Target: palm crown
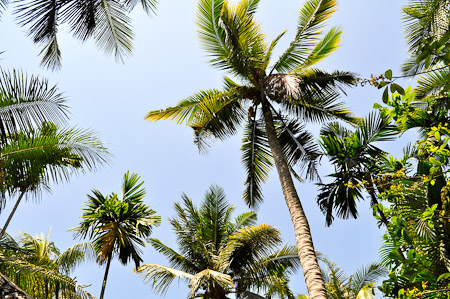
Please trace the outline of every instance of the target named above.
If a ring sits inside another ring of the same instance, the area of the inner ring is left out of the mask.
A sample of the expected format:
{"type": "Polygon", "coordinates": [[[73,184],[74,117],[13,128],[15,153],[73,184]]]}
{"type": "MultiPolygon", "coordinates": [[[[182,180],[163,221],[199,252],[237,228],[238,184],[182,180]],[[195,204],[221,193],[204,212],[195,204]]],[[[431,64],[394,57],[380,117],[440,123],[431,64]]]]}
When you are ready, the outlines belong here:
{"type": "Polygon", "coordinates": [[[177,237],[178,251],[169,247],[157,239],[151,239],[151,243],[156,250],[167,257],[173,268],[152,264],[145,264],[137,269],[146,282],[151,283],[155,290],[164,292],[176,276],[190,281],[190,299],[200,295],[206,298],[225,298],[226,293],[237,293],[238,299],[252,291],[264,291],[275,294],[291,294],[287,286],[287,275],[298,269],[299,263],[295,247],[288,246],[275,250],[281,243],[280,231],[266,224],[256,225],[256,216],[255,212],[242,213],[233,219],[232,214],[235,208],[226,201],[224,191],[220,187],[212,186],[206,193],[203,201],[197,208],[187,196],[183,194],[183,206],[179,202],[174,205],[177,215],[169,220],[177,237]]]}
{"type": "Polygon", "coordinates": [[[243,152],[242,160],[248,174],[244,199],[250,206],[254,206],[262,200],[261,184],[266,180],[269,170],[273,165],[262,111],[264,106],[269,110],[275,123],[277,134],[290,165],[301,164],[309,170],[309,175],[314,176],[314,160],[317,156],[316,148],[302,121],[320,121],[337,117],[342,119],[351,120],[351,114],[341,103],[336,101],[340,84],[350,84],[353,78],[351,73],[337,71],[330,74],[311,67],[336,49],[342,32],[334,26],[322,39],[318,37],[324,22],[334,10],[336,1],[309,1],[300,12],[297,33],[295,39],[277,61],[269,67],[273,50],[284,32],[268,45],[254,17],[259,1],[246,1],[233,5],[225,1],[204,0],[199,2],[198,17],[199,34],[202,45],[208,53],[212,65],[228,72],[244,83],[240,85],[226,76],[224,80],[225,87],[221,90],[217,89],[203,90],[179,102],[177,106],[149,112],[146,119],[153,121],[164,119],[171,119],[180,123],[185,122],[194,130],[196,143],[200,150],[206,150],[209,145],[210,137],[224,139],[236,133],[239,127],[244,123],[243,152]]]}
{"type": "Polygon", "coordinates": [[[144,240],[150,236],[153,226],[159,225],[161,220],[160,216],[154,216],[156,212],[142,202],[146,192],[142,186],[144,182],[139,182],[140,178],[137,174],[127,172],[123,177],[122,192],[121,200],[116,193],[105,196],[98,190],[93,190],[93,195],[88,195],[88,201],[86,204],[80,225],[72,229],[76,236],[86,237],[92,240],[97,256],[97,260],[100,264],[107,263],[100,297],[102,299],[104,295],[110,264],[113,258],[117,256],[120,262],[125,265],[131,260],[134,261],[136,267],[138,267],[142,261],[140,246],[145,246],[144,240]]]}

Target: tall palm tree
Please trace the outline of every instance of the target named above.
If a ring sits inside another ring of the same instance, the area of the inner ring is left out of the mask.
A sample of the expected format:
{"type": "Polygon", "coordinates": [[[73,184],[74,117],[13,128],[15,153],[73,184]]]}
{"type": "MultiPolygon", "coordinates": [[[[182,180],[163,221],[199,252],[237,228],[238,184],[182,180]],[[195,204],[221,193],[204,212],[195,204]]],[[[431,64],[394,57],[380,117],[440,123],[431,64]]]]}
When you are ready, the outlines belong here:
{"type": "Polygon", "coordinates": [[[106,268],[101,290],[100,299],[104,297],[105,289],[111,262],[114,257],[118,256],[120,262],[125,265],[131,260],[134,261],[136,267],[138,267],[142,261],[140,246],[145,246],[144,240],[150,236],[153,226],[159,225],[161,220],[160,216],[153,216],[156,212],[142,202],[145,195],[145,190],[142,186],[144,182],[139,182],[140,178],[137,174],[127,172],[124,176],[122,187],[122,197],[120,200],[117,194],[113,193],[110,195],[105,196],[97,190],[92,190],[93,195],[88,195],[88,201],[86,204],[80,225],[72,229],[75,231],[75,235],[92,240],[95,249],[98,255],[97,260],[100,264],[106,263],[106,268]]]}
{"type": "Polygon", "coordinates": [[[130,14],[136,5],[140,4],[145,12],[151,16],[156,12],[157,0],[85,0],[45,0],[41,1],[33,0],[16,1],[0,0],[0,17],[3,9],[12,4],[18,23],[27,29],[28,33],[36,44],[42,45],[41,53],[42,59],[41,64],[48,68],[55,70],[61,68],[61,52],[59,46],[57,34],[60,26],[68,25],[71,35],[83,42],[93,37],[98,48],[108,54],[112,54],[120,61],[131,53],[133,36],[130,14]]]}
{"type": "Polygon", "coordinates": [[[0,234],[0,238],[4,233],[19,204],[26,194],[39,191],[43,188],[48,188],[50,181],[56,182],[68,179],[71,173],[88,170],[95,170],[97,165],[108,161],[108,152],[99,139],[90,131],[77,128],[61,128],[67,122],[67,111],[66,100],[55,86],[49,86],[47,80],[36,77],[29,77],[18,71],[7,72],[0,69],[0,185],[2,197],[0,204],[0,212],[4,205],[4,198],[6,194],[10,196],[18,195],[15,206],[0,234]]]}
{"type": "Polygon", "coordinates": [[[85,260],[95,258],[95,252],[91,243],[79,243],[61,252],[49,238],[50,234],[33,237],[23,232],[17,241],[5,234],[0,243],[0,272],[16,284],[34,298],[50,299],[51,298],[68,298],[81,299],[94,297],[77,284],[76,280],[69,276],[72,269],[85,260]]]}
{"type": "Polygon", "coordinates": [[[303,122],[322,121],[339,118],[352,122],[352,115],[337,98],[342,86],[353,83],[352,73],[337,71],[330,73],[311,67],[316,63],[326,57],[337,48],[342,32],[335,26],[321,38],[320,34],[325,22],[336,9],[336,0],[308,0],[300,11],[296,36],[280,58],[270,65],[273,50],[285,31],[269,44],[265,43],[265,37],[254,17],[260,0],[244,0],[236,4],[220,0],[199,0],[197,24],[202,45],[208,53],[212,65],[231,74],[243,83],[239,84],[226,76],[223,90],[213,89],[201,91],[181,101],[174,107],[149,112],[146,119],[152,121],[170,119],[180,123],[186,122],[195,132],[195,142],[201,150],[207,149],[210,137],[224,139],[236,133],[239,127],[245,122],[242,152],[242,160],[247,172],[246,189],[243,197],[248,205],[254,207],[263,200],[261,185],[268,177],[268,173],[274,163],[278,172],[282,188],[295,230],[298,252],[302,265],[308,291],[312,298],[324,298],[325,290],[316,258],[308,223],[292,179],[291,173],[297,176],[293,169],[297,163],[307,170],[308,177],[315,177],[315,163],[318,156],[317,148],[312,142],[312,136],[306,130],[303,122]]]}
{"type": "Polygon", "coordinates": [[[203,202],[197,207],[187,195],[182,195],[183,205],[175,202],[176,217],[169,219],[177,238],[179,250],[173,249],[157,239],[151,239],[151,243],[156,250],[166,256],[173,268],[154,264],[145,264],[135,270],[143,277],[145,282],[151,284],[155,291],[164,293],[176,277],[188,280],[190,289],[189,298],[199,297],[220,299],[227,298],[228,293],[236,293],[237,298],[250,298],[256,292],[264,291],[273,295],[279,295],[283,297],[294,298],[287,285],[287,276],[300,267],[295,247],[289,246],[276,250],[281,243],[280,231],[266,224],[256,225],[256,212],[250,212],[242,213],[233,219],[232,214],[235,208],[227,202],[223,189],[217,186],[211,186],[206,193],[203,202]]]}

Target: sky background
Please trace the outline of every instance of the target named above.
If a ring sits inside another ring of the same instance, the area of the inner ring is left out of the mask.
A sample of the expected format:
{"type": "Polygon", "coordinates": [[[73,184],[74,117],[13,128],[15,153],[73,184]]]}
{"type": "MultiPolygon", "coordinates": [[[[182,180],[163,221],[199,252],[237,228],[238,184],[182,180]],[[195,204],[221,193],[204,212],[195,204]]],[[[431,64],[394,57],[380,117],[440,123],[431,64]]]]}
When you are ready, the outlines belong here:
{"type": "MultiPolygon", "coordinates": [[[[87,194],[93,189],[98,189],[104,194],[119,193],[124,172],[129,170],[142,176],[148,193],[145,202],[162,216],[162,225],[155,229],[152,236],[174,247],[175,239],[167,218],[174,216],[173,203],[181,200],[180,196],[184,192],[196,202],[200,202],[209,185],[216,184],[223,187],[230,202],[237,206],[236,215],[247,210],[242,198],[245,173],[240,161],[241,134],[222,142],[217,140],[208,155],[200,155],[193,142],[193,133],[188,127],[167,121],[152,123],[144,121],[146,112],[171,106],[200,89],[221,88],[224,74],[210,66],[199,44],[195,25],[196,0],[160,0],[157,16],[149,18],[137,7],[132,15],[135,38],[133,55],[122,64],[98,50],[93,41],[82,43],[72,38],[63,27],[58,33],[64,67],[58,72],[51,72],[39,66],[39,47],[33,44],[23,28],[16,24],[11,9],[5,12],[0,21],[1,50],[0,65],[4,70],[20,69],[27,73],[47,78],[61,90],[69,100],[70,124],[96,131],[112,154],[111,163],[92,173],[71,177],[70,182],[51,187],[52,193],[44,193],[39,201],[34,200],[21,204],[8,229],[11,235],[16,236],[20,230],[34,235],[52,230],[51,237],[60,249],[64,250],[77,242],[67,230],[78,224],[87,194]]],[[[355,72],[364,78],[383,73],[390,68],[398,75],[401,62],[407,57],[401,11],[407,0],[340,0],[337,12],[329,20],[329,26],[340,25],[344,31],[341,47],[318,66],[328,71],[346,70],[355,72]]],[[[332,227],[325,227],[325,220],[316,203],[317,188],[313,183],[297,183],[297,188],[310,224],[315,248],[333,260],[349,274],[361,266],[377,260],[383,231],[378,228],[367,202],[359,204],[360,219],[336,220],[332,227]]],[[[270,41],[284,30],[289,30],[276,47],[275,58],[284,51],[295,35],[298,13],[304,1],[282,0],[262,0],[256,16],[270,41]]],[[[258,210],[258,222],[272,225],[281,229],[285,243],[295,244],[293,227],[282,193],[276,171],[272,171],[263,189],[265,200],[258,210]]],[[[134,264],[124,266],[113,260],[104,297],[109,299],[130,298],[160,298],[132,271],[134,264]]],[[[367,115],[375,102],[381,102],[381,92],[370,86],[352,88],[343,99],[357,116],[367,115]]],[[[92,262],[79,266],[74,274],[80,284],[91,284],[87,291],[99,296],[104,269],[92,262]]],[[[182,298],[187,296],[187,283],[174,281],[165,298],[182,298]]],[[[143,262],[169,265],[163,257],[148,246],[144,249],[143,262]]],[[[292,278],[291,286],[295,293],[307,293],[300,273],[292,278]]],[[[390,152],[400,154],[402,147],[401,143],[393,142],[382,146],[390,152]]],[[[12,198],[0,215],[0,225],[4,223],[14,202],[12,198]]],[[[320,171],[323,177],[334,170],[324,159],[320,171]]],[[[321,126],[310,124],[309,129],[317,133],[321,126]]],[[[401,83],[405,88],[414,81],[401,83]]]]}

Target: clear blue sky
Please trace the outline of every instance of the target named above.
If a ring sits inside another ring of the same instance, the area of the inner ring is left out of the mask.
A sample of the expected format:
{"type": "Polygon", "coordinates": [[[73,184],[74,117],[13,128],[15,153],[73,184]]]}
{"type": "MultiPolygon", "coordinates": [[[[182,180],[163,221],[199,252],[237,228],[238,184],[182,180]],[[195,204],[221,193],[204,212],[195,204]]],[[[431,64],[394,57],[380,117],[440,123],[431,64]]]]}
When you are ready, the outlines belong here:
{"type": "MultiPolygon", "coordinates": [[[[199,46],[195,25],[196,1],[160,0],[157,17],[149,18],[137,8],[132,15],[135,38],[133,55],[122,65],[96,49],[92,41],[83,44],[74,39],[61,27],[59,38],[63,60],[62,71],[52,73],[39,66],[39,49],[13,20],[11,10],[4,13],[0,21],[1,51],[5,51],[0,57],[0,66],[4,69],[20,68],[30,74],[39,74],[58,86],[69,99],[71,125],[94,129],[114,154],[111,163],[94,173],[72,177],[69,183],[52,187],[52,194],[44,194],[39,202],[31,200],[20,207],[8,230],[14,236],[21,230],[33,235],[52,229],[52,238],[58,247],[63,250],[75,243],[68,229],[77,225],[86,196],[94,188],[104,193],[119,192],[123,174],[128,170],[140,174],[145,181],[147,192],[146,202],[162,216],[163,224],[155,230],[153,236],[171,245],[176,243],[166,218],[173,216],[173,201],[179,201],[183,192],[199,203],[209,184],[219,184],[225,189],[229,201],[238,207],[237,212],[244,212],[246,208],[241,198],[245,173],[240,163],[240,135],[223,142],[217,141],[208,155],[200,155],[192,142],[193,134],[189,128],[166,121],[151,123],[143,121],[146,111],[168,107],[198,90],[221,86],[222,74],[206,63],[205,54],[199,46]]],[[[407,57],[400,11],[406,0],[397,1],[341,0],[338,9],[328,24],[342,26],[344,33],[342,46],[319,66],[329,72],[336,69],[353,71],[364,77],[381,73],[390,68],[398,75],[400,63],[407,57]]],[[[296,184],[311,227],[315,248],[324,253],[350,274],[361,265],[377,260],[382,232],[378,228],[367,203],[361,203],[359,220],[337,220],[332,227],[326,228],[324,219],[315,202],[316,187],[310,182],[296,184]]],[[[277,47],[278,53],[282,52],[294,37],[299,8],[304,1],[282,0],[262,0],[257,18],[271,41],[283,30],[289,29],[277,47]]],[[[294,244],[293,227],[284,201],[276,172],[274,170],[263,188],[266,200],[258,210],[259,221],[280,228],[287,243],[294,244]]],[[[160,298],[132,272],[133,265],[123,266],[115,260],[112,265],[106,292],[107,299],[132,298],[160,298]]],[[[366,115],[376,101],[380,102],[381,93],[372,87],[359,87],[349,91],[345,101],[357,115],[366,115]]],[[[81,284],[93,284],[87,289],[95,295],[99,295],[104,268],[93,263],[80,266],[74,274],[81,284]]],[[[187,287],[184,282],[174,282],[165,298],[186,298],[187,287]]],[[[168,265],[167,261],[150,247],[145,247],[144,262],[168,265]]],[[[300,274],[292,278],[292,289],[298,293],[305,293],[303,278],[300,274]]],[[[13,202],[9,201],[0,216],[0,224],[4,224],[13,202]]],[[[332,172],[332,168],[323,160],[321,171],[323,176],[332,172]]],[[[397,142],[389,145],[388,150],[399,153],[401,149],[397,142]]],[[[312,128],[316,133],[319,126],[312,128]]]]}

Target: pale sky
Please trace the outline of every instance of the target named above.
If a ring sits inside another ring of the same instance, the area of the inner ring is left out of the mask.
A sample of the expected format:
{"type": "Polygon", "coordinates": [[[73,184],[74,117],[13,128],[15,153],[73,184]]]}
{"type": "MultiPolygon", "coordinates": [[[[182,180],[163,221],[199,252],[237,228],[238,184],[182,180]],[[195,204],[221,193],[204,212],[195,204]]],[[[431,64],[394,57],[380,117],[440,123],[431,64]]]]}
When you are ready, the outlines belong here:
{"type": "MultiPolygon", "coordinates": [[[[135,38],[133,55],[122,64],[96,49],[92,41],[83,44],[74,39],[61,27],[59,38],[63,59],[61,72],[50,72],[39,66],[39,49],[13,20],[11,9],[4,13],[0,21],[1,50],[0,66],[7,71],[16,68],[28,73],[48,78],[51,85],[56,83],[69,99],[70,113],[70,124],[95,130],[113,154],[112,162],[94,173],[72,177],[69,183],[53,186],[51,194],[44,194],[39,202],[31,201],[20,206],[7,231],[15,237],[19,230],[35,235],[52,229],[51,237],[62,251],[77,242],[67,230],[78,224],[86,197],[91,189],[98,189],[104,194],[119,192],[123,175],[128,169],[142,176],[147,190],[146,202],[163,218],[162,225],[154,230],[152,237],[158,238],[165,243],[175,246],[175,239],[167,218],[174,216],[173,202],[178,201],[183,192],[199,203],[210,184],[218,184],[224,188],[229,201],[237,206],[236,214],[248,210],[241,198],[244,187],[245,173],[240,161],[240,134],[223,142],[217,141],[208,155],[200,155],[192,141],[193,133],[188,127],[167,121],[152,123],[143,120],[148,111],[168,107],[198,90],[222,86],[222,73],[208,64],[204,51],[200,48],[195,27],[196,0],[160,0],[157,16],[149,18],[137,7],[132,15],[135,38]]],[[[377,0],[341,0],[337,11],[330,20],[328,28],[332,25],[342,25],[344,35],[341,48],[319,65],[330,72],[336,69],[352,71],[366,78],[373,74],[380,74],[391,67],[396,75],[403,60],[407,57],[400,11],[407,1],[377,0]]],[[[378,229],[367,202],[359,204],[359,220],[336,220],[332,227],[325,227],[325,220],[316,203],[317,190],[313,183],[297,183],[297,188],[311,227],[315,248],[328,256],[350,274],[360,266],[377,260],[383,231],[378,229]]],[[[277,46],[278,54],[282,53],[294,36],[299,9],[305,1],[281,0],[262,0],[257,17],[270,41],[287,28],[287,33],[277,46]]],[[[272,171],[264,189],[265,201],[258,210],[259,221],[280,228],[286,243],[295,244],[293,228],[281,190],[276,171],[272,171]]],[[[133,264],[124,267],[117,261],[112,262],[105,297],[109,299],[130,298],[160,298],[132,272],[133,264]]],[[[381,102],[381,92],[372,87],[358,87],[349,90],[345,101],[356,115],[365,116],[376,102],[381,102]]],[[[74,274],[80,284],[92,284],[87,290],[98,297],[105,268],[90,262],[79,267],[74,274]]],[[[175,281],[164,298],[186,298],[187,284],[175,281]]],[[[143,263],[170,264],[148,245],[144,250],[143,263]]],[[[297,293],[306,293],[302,274],[292,276],[292,290],[297,293]]],[[[4,223],[14,201],[8,200],[6,208],[0,215],[0,225],[4,223]]],[[[321,171],[323,177],[334,169],[323,159],[321,171]]],[[[402,152],[399,143],[392,143],[384,147],[389,151],[402,152]]],[[[309,126],[315,133],[320,126],[309,126]]],[[[405,88],[414,81],[402,83],[405,88]]]]}

